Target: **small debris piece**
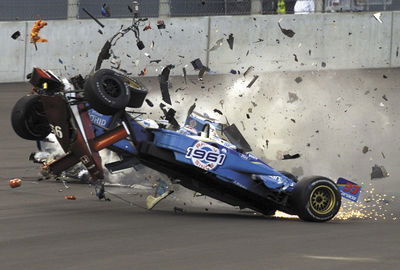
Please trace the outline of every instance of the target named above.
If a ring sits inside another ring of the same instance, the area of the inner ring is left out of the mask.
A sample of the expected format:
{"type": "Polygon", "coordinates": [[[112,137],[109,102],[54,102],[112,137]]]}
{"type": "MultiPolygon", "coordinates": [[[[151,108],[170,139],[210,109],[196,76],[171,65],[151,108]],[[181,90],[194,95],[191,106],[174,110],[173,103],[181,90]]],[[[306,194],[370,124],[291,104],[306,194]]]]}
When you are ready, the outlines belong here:
{"type": "Polygon", "coordinates": [[[298,62],[298,59],[296,54],[293,54],[294,58],[294,61],[297,62],[298,62]]]}
{"type": "Polygon", "coordinates": [[[386,158],[383,152],[381,152],[383,158],[385,159],[386,158]]]}
{"type": "Polygon", "coordinates": [[[146,31],[152,29],[151,25],[150,24],[150,23],[144,27],[143,30],[144,31],[146,31]]]}
{"type": "Polygon", "coordinates": [[[147,68],[143,68],[145,69],[141,71],[139,75],[138,73],[138,76],[145,76],[148,72],[147,68]]]}
{"type": "Polygon", "coordinates": [[[250,115],[248,114],[246,114],[247,119],[250,119],[250,115]]]}
{"type": "Polygon", "coordinates": [[[48,42],[48,40],[40,37],[39,34],[40,30],[47,25],[47,22],[41,20],[37,20],[34,24],[31,31],[30,38],[30,42],[33,43],[37,51],[37,47],[36,43],[39,42],[43,42],[41,43],[48,42]]]}
{"type": "Polygon", "coordinates": [[[174,207],[173,209],[175,214],[179,213],[183,213],[185,211],[183,209],[178,207],[174,207]]]}
{"type": "Polygon", "coordinates": [[[160,29],[165,29],[166,27],[166,26],[163,20],[158,20],[157,23],[157,28],[160,29]]]}
{"type": "Polygon", "coordinates": [[[259,77],[258,75],[254,75],[253,79],[252,80],[247,86],[247,88],[251,88],[253,84],[254,84],[259,77]]]}
{"type": "Polygon", "coordinates": [[[192,67],[193,65],[194,70],[201,70],[202,67],[204,67],[200,59],[198,58],[192,61],[191,60],[192,67]]]}
{"type": "Polygon", "coordinates": [[[282,33],[290,38],[292,38],[295,34],[295,32],[294,31],[290,29],[286,29],[282,28],[279,22],[278,21],[278,25],[282,33]]]}
{"type": "Polygon", "coordinates": [[[72,195],[67,195],[63,197],[66,199],[69,200],[76,200],[76,196],[72,195]]]}
{"type": "Polygon", "coordinates": [[[385,75],[383,75],[383,78],[385,79],[389,78],[385,75]]]}
{"type": "Polygon", "coordinates": [[[368,146],[364,146],[362,150],[363,154],[366,154],[369,150],[368,146]]]}
{"type": "Polygon", "coordinates": [[[150,63],[157,63],[157,64],[161,62],[163,60],[158,59],[160,60],[151,60],[150,63]]]}
{"type": "Polygon", "coordinates": [[[298,100],[299,99],[296,93],[292,93],[290,92],[288,93],[289,97],[289,101],[288,99],[287,103],[292,103],[298,100]]]}
{"type": "Polygon", "coordinates": [[[145,102],[151,107],[155,106],[154,105],[149,99],[145,99],[145,102]]]}
{"type": "Polygon", "coordinates": [[[64,64],[61,58],[58,59],[58,60],[60,64],[64,64]]]}
{"type": "Polygon", "coordinates": [[[221,114],[219,115],[223,115],[223,114],[220,110],[216,109],[212,110],[216,113],[221,114]]]}
{"type": "Polygon", "coordinates": [[[217,40],[214,46],[208,50],[209,52],[214,51],[221,47],[223,44],[223,38],[218,40],[217,40]]]}
{"type": "Polygon", "coordinates": [[[373,13],[374,18],[380,23],[383,23],[381,19],[381,14],[382,16],[381,12],[379,12],[374,14],[373,13]]]}
{"type": "Polygon", "coordinates": [[[21,34],[20,31],[18,31],[14,32],[11,36],[11,38],[15,40],[19,37],[20,37],[21,34]]]}
{"type": "Polygon", "coordinates": [[[295,119],[291,118],[293,119],[289,119],[294,123],[296,123],[295,119]]]}
{"type": "Polygon", "coordinates": [[[295,80],[296,83],[301,83],[303,79],[301,77],[297,77],[295,80]]]}
{"type": "Polygon", "coordinates": [[[253,43],[259,43],[264,41],[264,40],[260,38],[255,42],[253,43]]]}
{"type": "Polygon", "coordinates": [[[385,96],[387,95],[383,95],[382,98],[386,101],[388,101],[387,97],[385,96]]]}
{"type": "Polygon", "coordinates": [[[111,17],[110,7],[105,3],[104,3],[101,8],[101,12],[102,16],[110,18],[108,17],[111,17]]]}
{"type": "Polygon", "coordinates": [[[267,138],[266,143],[266,148],[268,149],[269,144],[269,140],[267,138]]]}
{"type": "Polygon", "coordinates": [[[231,69],[230,73],[236,75],[237,73],[237,71],[233,69],[231,69]]]}
{"type": "Polygon", "coordinates": [[[90,13],[84,8],[81,9],[90,17],[99,25],[103,28],[105,27],[103,24],[90,13]]]}
{"type": "Polygon", "coordinates": [[[283,160],[294,159],[300,158],[300,153],[299,155],[298,153],[293,155],[287,154],[283,155],[283,160]]]}
{"type": "Polygon", "coordinates": [[[324,69],[326,67],[326,63],[324,62],[322,62],[321,65],[324,69]]]}
{"type": "Polygon", "coordinates": [[[251,65],[250,68],[249,66],[245,72],[244,72],[243,76],[245,77],[251,73],[254,69],[253,65],[252,67],[251,65]]]}
{"type": "Polygon", "coordinates": [[[371,177],[371,181],[372,179],[383,178],[388,177],[389,175],[384,167],[385,166],[380,166],[376,165],[372,167],[371,177]]]}
{"type": "Polygon", "coordinates": [[[16,188],[21,186],[22,182],[22,180],[18,178],[13,179],[9,180],[9,186],[12,188],[16,188]]]}
{"type": "Polygon", "coordinates": [[[186,69],[184,66],[182,69],[184,78],[185,84],[187,84],[187,74],[186,69]]]}
{"type": "Polygon", "coordinates": [[[227,41],[230,49],[233,50],[234,42],[234,38],[232,33],[231,33],[228,38],[227,41]]]}
{"type": "Polygon", "coordinates": [[[102,34],[103,36],[103,34],[102,30],[98,29],[98,33],[102,34]]]}

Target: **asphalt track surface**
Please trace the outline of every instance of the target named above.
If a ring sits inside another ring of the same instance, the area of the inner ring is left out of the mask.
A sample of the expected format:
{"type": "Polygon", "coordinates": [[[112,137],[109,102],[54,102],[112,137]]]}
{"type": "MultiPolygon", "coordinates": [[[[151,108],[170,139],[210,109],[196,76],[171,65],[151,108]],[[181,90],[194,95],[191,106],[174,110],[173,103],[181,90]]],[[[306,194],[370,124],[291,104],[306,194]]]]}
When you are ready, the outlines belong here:
{"type": "Polygon", "coordinates": [[[46,181],[37,182],[37,170],[27,159],[27,155],[36,149],[34,143],[22,140],[14,134],[9,123],[11,109],[16,100],[30,87],[25,84],[1,84],[0,89],[0,159],[0,269],[165,269],[356,269],[400,269],[400,225],[398,221],[381,221],[357,220],[337,221],[321,224],[301,222],[295,219],[269,218],[241,214],[189,213],[175,214],[171,209],[148,211],[130,205],[113,198],[111,202],[98,201],[93,195],[93,188],[86,185],[71,185],[67,191],[61,183],[46,181]],[[21,188],[10,189],[7,180],[14,177],[23,177],[21,188]],[[65,200],[64,195],[74,194],[78,199],[74,201],[65,200]]]}

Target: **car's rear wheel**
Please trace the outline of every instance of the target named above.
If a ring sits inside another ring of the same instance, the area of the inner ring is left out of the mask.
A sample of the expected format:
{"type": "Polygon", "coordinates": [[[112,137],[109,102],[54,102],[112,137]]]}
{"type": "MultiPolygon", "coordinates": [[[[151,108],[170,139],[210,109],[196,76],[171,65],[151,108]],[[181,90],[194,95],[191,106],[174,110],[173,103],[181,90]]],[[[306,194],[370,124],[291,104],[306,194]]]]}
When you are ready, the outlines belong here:
{"type": "Polygon", "coordinates": [[[26,95],[18,100],[14,106],[11,115],[11,123],[13,128],[17,135],[24,139],[29,140],[42,140],[48,136],[51,131],[50,126],[44,111],[43,105],[38,95],[26,95]]]}
{"type": "Polygon", "coordinates": [[[297,183],[291,195],[290,200],[291,207],[295,210],[297,214],[301,219],[306,221],[321,222],[327,221],[333,218],[339,211],[341,204],[341,195],[335,183],[327,178],[319,176],[315,176],[302,179],[297,183]]]}
{"type": "Polygon", "coordinates": [[[85,92],[85,97],[93,109],[103,114],[110,115],[114,114],[119,111],[124,109],[128,104],[130,100],[130,92],[122,76],[116,72],[112,70],[107,69],[103,69],[98,71],[92,75],[86,80],[84,88],[85,92]]]}

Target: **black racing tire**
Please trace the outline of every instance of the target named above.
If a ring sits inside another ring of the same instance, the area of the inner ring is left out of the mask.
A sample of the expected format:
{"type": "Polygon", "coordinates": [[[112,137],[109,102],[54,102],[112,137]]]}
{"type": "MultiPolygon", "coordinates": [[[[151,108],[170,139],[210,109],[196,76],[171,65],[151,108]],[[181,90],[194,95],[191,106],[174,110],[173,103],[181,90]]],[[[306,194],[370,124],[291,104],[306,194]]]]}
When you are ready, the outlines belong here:
{"type": "Polygon", "coordinates": [[[18,100],[14,106],[11,115],[11,123],[13,128],[17,135],[24,139],[29,140],[43,140],[49,135],[51,131],[50,126],[44,111],[43,105],[38,95],[26,95],[18,100]]]}
{"type": "Polygon", "coordinates": [[[287,177],[291,179],[295,182],[297,183],[298,182],[298,178],[296,176],[289,172],[285,171],[279,171],[279,173],[280,173],[287,177]]]}
{"type": "Polygon", "coordinates": [[[291,206],[302,220],[316,222],[323,222],[331,220],[339,211],[341,204],[341,195],[335,183],[331,180],[325,177],[319,176],[313,176],[304,178],[296,184],[292,193],[289,198],[289,202],[291,206]]]}
{"type": "Polygon", "coordinates": [[[107,115],[112,115],[119,111],[124,110],[128,104],[130,99],[130,92],[126,84],[122,75],[112,70],[106,69],[101,69],[92,75],[86,80],[84,88],[85,93],[85,97],[88,102],[92,108],[100,113],[107,115]]]}

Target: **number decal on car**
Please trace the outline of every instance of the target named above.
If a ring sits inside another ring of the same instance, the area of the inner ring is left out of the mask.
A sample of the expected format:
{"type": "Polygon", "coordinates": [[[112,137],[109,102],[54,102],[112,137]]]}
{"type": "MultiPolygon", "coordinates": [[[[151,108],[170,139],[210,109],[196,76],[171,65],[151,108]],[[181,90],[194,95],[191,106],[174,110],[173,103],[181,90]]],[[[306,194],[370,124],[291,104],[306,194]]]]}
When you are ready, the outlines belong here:
{"type": "Polygon", "coordinates": [[[194,165],[205,170],[212,170],[218,166],[223,164],[226,158],[226,155],[221,153],[219,149],[203,142],[199,141],[194,146],[187,148],[187,151],[185,157],[191,160],[194,165]]]}
{"type": "Polygon", "coordinates": [[[60,126],[55,126],[51,124],[50,125],[51,131],[54,135],[55,133],[55,136],[61,139],[63,138],[63,135],[62,130],[60,126]]]}

